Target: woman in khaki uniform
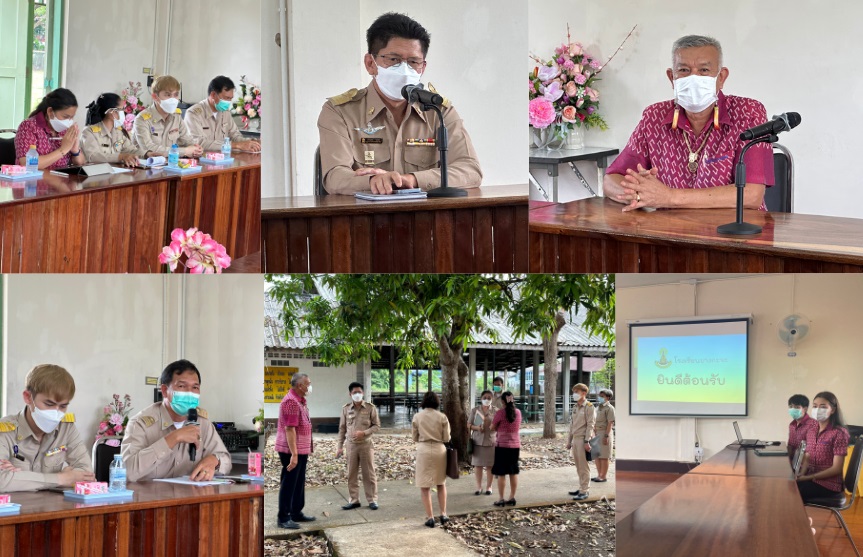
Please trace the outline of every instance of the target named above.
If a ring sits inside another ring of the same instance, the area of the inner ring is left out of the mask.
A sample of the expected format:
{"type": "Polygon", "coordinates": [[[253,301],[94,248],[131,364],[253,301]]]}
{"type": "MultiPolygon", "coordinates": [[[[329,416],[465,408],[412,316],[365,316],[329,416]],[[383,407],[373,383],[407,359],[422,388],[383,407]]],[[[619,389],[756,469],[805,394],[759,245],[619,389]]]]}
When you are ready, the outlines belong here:
{"type": "Polygon", "coordinates": [[[443,443],[450,442],[450,425],[446,416],[438,410],[440,403],[436,394],[430,391],[425,394],[421,406],[422,410],[415,415],[412,422],[412,436],[414,441],[418,442],[416,460],[416,485],[421,488],[421,494],[427,517],[425,525],[429,527],[435,526],[430,488],[436,485],[438,492],[438,500],[441,513],[439,523],[444,524],[449,521],[446,510],[446,449],[443,443]]]}
{"type": "Polygon", "coordinates": [[[597,477],[591,478],[592,482],[606,482],[609,465],[609,461],[614,444],[614,437],[613,428],[615,424],[615,410],[610,401],[613,395],[612,389],[603,389],[598,392],[600,403],[596,409],[596,418],[595,429],[596,435],[601,436],[600,450],[600,454],[596,461],[597,471],[597,477]]]}
{"type": "Polygon", "coordinates": [[[491,430],[491,426],[495,411],[492,407],[493,395],[491,391],[485,389],[481,394],[481,404],[472,409],[468,421],[468,425],[473,445],[472,459],[471,463],[476,469],[476,488],[475,495],[479,495],[483,492],[482,485],[482,476],[484,470],[488,479],[484,490],[486,495],[491,495],[492,478],[491,469],[494,463],[495,432],[491,430]]]}
{"type": "Polygon", "coordinates": [[[121,163],[129,167],[138,167],[138,158],[146,154],[135,145],[127,131],[122,127],[125,120],[125,114],[123,110],[123,102],[119,95],[112,93],[104,93],[88,105],[87,120],[87,126],[81,134],[81,146],[88,163],[121,163]]]}

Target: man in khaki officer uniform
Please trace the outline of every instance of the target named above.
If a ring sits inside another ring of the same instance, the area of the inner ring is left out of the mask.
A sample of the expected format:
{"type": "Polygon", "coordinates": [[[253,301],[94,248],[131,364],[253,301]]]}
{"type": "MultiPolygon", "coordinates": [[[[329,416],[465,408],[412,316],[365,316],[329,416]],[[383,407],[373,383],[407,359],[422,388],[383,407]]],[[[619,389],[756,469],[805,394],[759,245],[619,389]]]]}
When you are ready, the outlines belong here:
{"type": "Polygon", "coordinates": [[[380,422],[376,407],[372,404],[363,400],[363,386],[355,381],[348,386],[353,402],[344,405],[340,419],[337,458],[341,457],[344,445],[347,445],[349,500],[342,508],[348,510],[360,507],[358,481],[358,473],[361,466],[365,494],[370,509],[377,510],[377,482],[374,461],[374,449],[370,437],[380,430],[380,422]]]}
{"type": "MultiPolygon", "coordinates": [[[[327,101],[324,105],[318,120],[322,174],[325,188],[329,193],[346,194],[370,190],[374,193],[392,193],[393,189],[418,188],[429,190],[440,186],[439,154],[435,144],[438,116],[433,112],[423,112],[418,104],[408,104],[401,94],[402,86],[418,83],[425,68],[430,39],[428,32],[417,22],[402,14],[387,13],[377,19],[367,31],[368,52],[364,58],[365,68],[372,77],[371,85],[360,90],[352,89],[327,101]]],[[[448,132],[448,174],[450,186],[462,188],[478,187],[483,177],[475,150],[461,118],[447,100],[442,109],[448,132]]]]}
{"type": "Polygon", "coordinates": [[[167,156],[172,145],[176,143],[180,148],[180,155],[184,157],[198,157],[203,154],[203,150],[190,133],[183,119],[179,107],[180,84],[174,77],[165,75],[155,78],[151,87],[153,102],[150,106],[136,116],[133,129],[133,138],[138,147],[146,151],[147,156],[167,156]]]}
{"type": "Polygon", "coordinates": [[[590,480],[590,473],[586,453],[590,448],[589,440],[593,437],[596,419],[595,407],[586,398],[589,389],[585,384],[579,383],[572,387],[574,404],[572,410],[571,422],[567,439],[567,450],[572,449],[572,454],[576,465],[579,478],[579,489],[570,493],[576,501],[584,500],[589,496],[590,480]]]}
{"type": "Polygon", "coordinates": [[[232,467],[230,455],[218,435],[205,410],[197,406],[200,393],[200,373],[193,363],[186,360],[179,360],[168,365],[160,376],[160,384],[163,400],[148,407],[129,421],[121,447],[121,454],[126,467],[128,481],[137,481],[188,476],[194,481],[212,480],[217,473],[228,474],[232,467]],[[188,410],[195,408],[198,413],[197,425],[186,425],[188,410]],[[193,462],[190,457],[189,448],[193,443],[196,447],[196,456],[193,462]]]}
{"type": "Polygon", "coordinates": [[[225,76],[218,76],[209,83],[207,98],[187,109],[184,120],[189,132],[205,151],[220,151],[227,136],[231,139],[233,149],[256,152],[260,152],[260,142],[246,140],[239,130],[231,114],[231,110],[235,86],[232,80],[225,76]]]}
{"type": "Polygon", "coordinates": [[[504,381],[502,377],[498,376],[493,379],[493,386],[492,390],[494,398],[493,399],[492,405],[495,411],[502,409],[505,405],[502,399],[502,394],[504,390],[504,381]]]}
{"type": "Polygon", "coordinates": [[[26,376],[23,397],[26,408],[17,414],[4,417],[0,422],[0,459],[0,492],[12,492],[43,489],[57,486],[72,487],[79,481],[95,481],[88,449],[81,440],[76,428],[74,415],[66,412],[69,404],[75,393],[75,381],[64,368],[50,364],[36,365],[26,376]]]}
{"type": "Polygon", "coordinates": [[[615,423],[615,409],[610,403],[613,393],[611,389],[601,389],[598,394],[599,402],[596,412],[596,423],[595,425],[596,433],[600,438],[600,455],[596,458],[597,473],[597,477],[590,480],[599,483],[607,481],[607,476],[610,456],[613,448],[614,442],[613,428],[615,423]]]}

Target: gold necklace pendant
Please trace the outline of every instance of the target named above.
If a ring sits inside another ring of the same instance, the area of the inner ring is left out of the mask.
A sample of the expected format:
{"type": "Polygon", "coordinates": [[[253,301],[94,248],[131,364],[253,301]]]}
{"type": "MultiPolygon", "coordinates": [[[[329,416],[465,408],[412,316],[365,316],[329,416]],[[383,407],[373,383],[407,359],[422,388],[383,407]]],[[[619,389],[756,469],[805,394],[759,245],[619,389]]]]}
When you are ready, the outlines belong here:
{"type": "Polygon", "coordinates": [[[690,172],[694,174],[697,173],[698,163],[698,153],[690,152],[687,167],[690,172]]]}

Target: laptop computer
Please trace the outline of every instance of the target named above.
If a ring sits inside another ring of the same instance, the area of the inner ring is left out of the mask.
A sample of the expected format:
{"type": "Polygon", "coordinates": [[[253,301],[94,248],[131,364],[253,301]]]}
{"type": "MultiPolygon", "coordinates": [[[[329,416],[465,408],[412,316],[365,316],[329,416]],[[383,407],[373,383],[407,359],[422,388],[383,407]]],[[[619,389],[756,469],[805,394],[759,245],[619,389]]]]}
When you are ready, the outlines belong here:
{"type": "Polygon", "coordinates": [[[734,421],[733,424],[739,446],[744,447],[762,447],[766,446],[766,442],[755,439],[742,439],[738,423],[737,421],[734,421]]]}

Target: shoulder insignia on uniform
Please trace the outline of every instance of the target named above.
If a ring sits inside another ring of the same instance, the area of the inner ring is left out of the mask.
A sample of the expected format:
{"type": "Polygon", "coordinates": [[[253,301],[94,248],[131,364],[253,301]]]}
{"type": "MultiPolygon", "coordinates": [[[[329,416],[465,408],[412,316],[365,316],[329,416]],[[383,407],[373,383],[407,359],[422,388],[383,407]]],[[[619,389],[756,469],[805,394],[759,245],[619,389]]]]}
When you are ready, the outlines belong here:
{"type": "Polygon", "coordinates": [[[202,408],[198,407],[197,410],[198,416],[203,418],[208,419],[208,414],[206,410],[202,408]]]}
{"type": "Polygon", "coordinates": [[[61,423],[74,423],[75,421],[75,415],[72,413],[66,413],[63,418],[62,417],[61,423]]]}
{"type": "Polygon", "coordinates": [[[154,417],[145,415],[140,418],[140,420],[144,425],[144,427],[149,427],[155,424],[156,423],[156,419],[154,417]]]}
{"type": "Polygon", "coordinates": [[[101,126],[97,125],[93,125],[95,126],[91,126],[91,130],[95,133],[98,133],[102,131],[102,130],[101,126]]]}
{"type": "Polygon", "coordinates": [[[7,432],[14,432],[16,429],[16,424],[9,422],[0,422],[0,432],[6,433],[7,432]]]}
{"type": "MultiPolygon", "coordinates": [[[[435,88],[431,82],[429,82],[428,85],[428,90],[433,93],[440,94],[435,88]]],[[[447,108],[451,106],[451,104],[448,98],[444,97],[443,98],[443,107],[447,108]]]]}
{"type": "Polygon", "coordinates": [[[344,404],[343,408],[345,408],[353,404],[351,403],[353,402],[349,402],[345,404],[344,404]]]}
{"type": "Polygon", "coordinates": [[[145,112],[141,114],[142,119],[147,120],[148,120],[152,117],[151,116],[149,113],[145,112]]]}
{"type": "Polygon", "coordinates": [[[353,88],[343,93],[330,98],[329,99],[335,107],[349,102],[354,99],[358,92],[357,88],[353,88]]]}
{"type": "Polygon", "coordinates": [[[175,109],[175,113],[177,114],[181,114],[182,112],[180,108],[176,108],[178,109],[175,109]]]}
{"type": "Polygon", "coordinates": [[[586,401],[587,406],[594,406],[590,401],[586,401]]]}

